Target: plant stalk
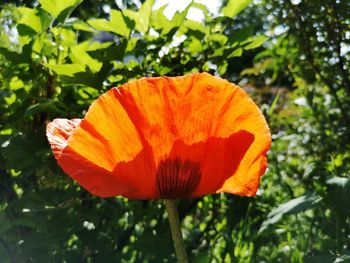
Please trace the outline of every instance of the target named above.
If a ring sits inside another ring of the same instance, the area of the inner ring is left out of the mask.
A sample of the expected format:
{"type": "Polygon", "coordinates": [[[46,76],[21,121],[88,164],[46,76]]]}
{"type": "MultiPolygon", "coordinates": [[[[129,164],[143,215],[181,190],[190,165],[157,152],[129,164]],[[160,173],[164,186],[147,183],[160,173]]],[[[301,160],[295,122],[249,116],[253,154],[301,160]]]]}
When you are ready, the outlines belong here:
{"type": "Polygon", "coordinates": [[[164,199],[164,202],[168,215],[169,222],[172,234],[174,245],[178,263],[188,263],[188,260],[186,251],[181,231],[181,227],[180,225],[178,211],[176,207],[175,200],[169,199],[164,199]]]}

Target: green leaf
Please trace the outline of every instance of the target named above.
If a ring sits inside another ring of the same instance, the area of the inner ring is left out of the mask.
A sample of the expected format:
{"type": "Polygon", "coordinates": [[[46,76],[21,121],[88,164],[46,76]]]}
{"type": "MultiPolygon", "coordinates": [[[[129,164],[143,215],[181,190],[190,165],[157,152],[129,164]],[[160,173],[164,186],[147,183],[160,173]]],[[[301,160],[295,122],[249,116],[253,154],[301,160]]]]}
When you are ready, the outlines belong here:
{"type": "Polygon", "coordinates": [[[334,177],[332,178],[327,180],[327,184],[335,186],[339,188],[345,189],[349,189],[350,190],[350,178],[342,177],[334,177]]]}
{"type": "Polygon", "coordinates": [[[77,72],[68,76],[69,75],[61,75],[60,78],[63,84],[66,85],[74,85],[72,84],[82,85],[90,87],[99,88],[99,87],[95,79],[95,75],[91,72],[92,71],[88,69],[86,70],[81,72],[77,72]]]}
{"type": "Polygon", "coordinates": [[[202,52],[203,49],[203,45],[200,40],[194,37],[188,37],[186,40],[186,49],[190,52],[194,54],[201,52],[202,52]]]}
{"type": "Polygon", "coordinates": [[[71,52],[70,57],[73,63],[85,65],[90,68],[93,72],[97,72],[101,69],[102,65],[102,63],[95,59],[91,58],[87,52],[90,48],[94,51],[96,49],[92,47],[94,46],[89,47],[90,43],[91,42],[87,41],[77,45],[71,47],[71,52]]]}
{"type": "Polygon", "coordinates": [[[232,18],[234,17],[239,13],[247,6],[253,1],[251,0],[229,0],[226,6],[224,8],[223,6],[222,12],[224,15],[224,16],[232,18]]]}
{"type": "Polygon", "coordinates": [[[123,41],[118,45],[112,44],[104,48],[88,51],[87,53],[93,58],[103,62],[119,60],[122,60],[124,56],[126,47],[127,45],[127,41],[123,41]]]}
{"type": "Polygon", "coordinates": [[[111,26],[113,30],[111,31],[122,36],[128,37],[130,34],[130,32],[133,27],[133,23],[129,20],[123,16],[122,12],[118,10],[111,10],[111,26]]]}
{"type": "Polygon", "coordinates": [[[203,252],[196,254],[193,260],[193,263],[209,263],[210,261],[210,254],[206,252],[203,252]]]}
{"type": "Polygon", "coordinates": [[[208,12],[209,14],[207,6],[203,4],[195,2],[192,2],[191,8],[192,7],[198,9],[202,11],[206,19],[206,21],[209,17],[208,12]]]}
{"type": "Polygon", "coordinates": [[[136,25],[136,29],[140,30],[140,32],[146,32],[148,31],[151,17],[153,4],[154,4],[154,0],[146,0],[141,7],[138,13],[139,15],[139,19],[137,24],[136,25]]]}
{"type": "Polygon", "coordinates": [[[86,23],[82,21],[78,20],[73,23],[73,28],[77,30],[80,30],[90,32],[94,32],[94,30],[86,23]]]}
{"type": "Polygon", "coordinates": [[[231,53],[227,58],[238,57],[242,56],[243,52],[243,49],[242,48],[238,48],[236,49],[232,52],[231,53]]]}
{"type": "Polygon", "coordinates": [[[37,224],[36,220],[29,218],[18,218],[20,219],[11,220],[11,225],[14,226],[25,226],[30,228],[34,228],[37,224]]]}
{"type": "Polygon", "coordinates": [[[347,251],[347,253],[339,256],[335,259],[334,263],[350,263],[350,251],[347,251]]]}
{"type": "Polygon", "coordinates": [[[7,229],[9,229],[11,225],[11,221],[9,220],[4,212],[0,212],[0,235],[4,233],[7,229]]]}
{"type": "Polygon", "coordinates": [[[201,23],[189,19],[184,21],[184,26],[187,30],[187,35],[192,35],[196,37],[197,39],[202,40],[209,34],[209,28],[205,26],[201,23]]]}
{"type": "Polygon", "coordinates": [[[79,4],[83,1],[81,0],[39,0],[39,2],[41,5],[41,7],[55,18],[58,18],[61,13],[65,10],[69,9],[71,11],[79,4]]]}
{"type": "Polygon", "coordinates": [[[37,136],[39,134],[32,133],[26,136],[19,135],[12,137],[7,144],[3,144],[0,148],[7,162],[5,163],[12,169],[19,171],[24,169],[28,169],[34,170],[38,160],[37,159],[36,152],[37,154],[42,142],[42,138],[37,136]]]}
{"type": "Polygon", "coordinates": [[[228,40],[227,36],[226,36],[222,34],[215,33],[208,36],[208,39],[210,42],[214,42],[214,44],[217,44],[221,46],[226,46],[226,44],[228,40]]]}
{"type": "Polygon", "coordinates": [[[111,16],[110,21],[109,21],[105,19],[92,19],[87,22],[90,26],[97,30],[102,31],[112,32],[125,37],[128,37],[132,28],[133,28],[133,23],[127,18],[125,18],[121,12],[122,11],[116,10],[111,10],[111,16]]]}
{"type": "Polygon", "coordinates": [[[44,100],[42,101],[37,103],[29,107],[26,112],[26,115],[34,115],[37,113],[41,112],[60,113],[64,113],[62,109],[61,111],[59,108],[60,106],[63,110],[64,108],[64,104],[63,104],[58,101],[48,100],[44,100]]]}
{"type": "Polygon", "coordinates": [[[303,262],[308,263],[312,263],[329,262],[334,262],[335,256],[329,253],[323,253],[314,255],[310,256],[306,256],[303,261],[303,262]]]}
{"type": "Polygon", "coordinates": [[[90,68],[80,64],[73,64],[51,65],[44,65],[54,71],[57,75],[58,74],[60,79],[64,85],[70,85],[74,84],[83,85],[90,87],[97,88],[101,88],[103,84],[103,81],[107,78],[109,73],[112,68],[112,64],[108,62],[103,62],[102,66],[98,72],[93,72],[90,68]]]}
{"type": "Polygon", "coordinates": [[[255,36],[254,40],[245,46],[244,47],[245,50],[248,50],[256,48],[260,46],[268,39],[269,39],[269,38],[263,35],[261,35],[256,37],[255,36]]]}
{"type": "Polygon", "coordinates": [[[113,30],[112,26],[111,26],[109,21],[105,19],[92,19],[87,21],[87,23],[93,28],[100,31],[106,31],[113,32],[113,30]]]}
{"type": "Polygon", "coordinates": [[[186,19],[187,14],[189,9],[190,9],[191,5],[189,5],[181,12],[176,12],[172,19],[171,18],[171,23],[169,24],[167,29],[166,32],[164,32],[162,33],[170,32],[170,30],[174,28],[178,28],[183,24],[186,19]]]}
{"type": "Polygon", "coordinates": [[[54,65],[46,64],[45,66],[50,69],[54,71],[56,74],[61,75],[69,76],[73,77],[74,75],[75,74],[79,72],[84,72],[86,68],[84,65],[79,64],[75,63],[76,64],[52,64],[54,65]]]}
{"type": "Polygon", "coordinates": [[[158,73],[160,76],[166,75],[167,74],[173,70],[174,69],[166,66],[163,66],[159,68],[158,73]]]}
{"type": "Polygon", "coordinates": [[[152,13],[152,26],[162,35],[167,35],[170,39],[175,34],[177,30],[184,22],[189,9],[192,5],[188,5],[181,13],[177,11],[174,15],[171,20],[167,19],[163,12],[166,7],[166,5],[160,8],[152,13]]]}
{"type": "Polygon", "coordinates": [[[23,218],[11,219],[10,221],[9,217],[8,219],[5,213],[1,212],[0,215],[0,234],[2,234],[13,227],[18,226],[23,226],[31,228],[34,228],[37,224],[38,223],[34,220],[29,218],[23,218]]]}
{"type": "Polygon", "coordinates": [[[278,92],[273,101],[268,111],[268,116],[272,116],[272,114],[274,111],[278,103],[280,96],[280,92],[278,92]]]}
{"type": "MultiPolygon", "coordinates": [[[[64,47],[71,47],[77,45],[77,40],[78,36],[76,32],[70,29],[55,27],[51,29],[51,31],[55,36],[55,38],[59,38],[60,40],[60,45],[62,45],[64,47]]],[[[54,42],[54,46],[57,48],[54,42]]]]}
{"type": "Polygon", "coordinates": [[[153,3],[154,5],[154,0],[146,0],[142,5],[139,11],[137,12],[128,9],[123,11],[124,14],[135,22],[135,28],[140,32],[144,33],[148,31],[150,23],[152,11],[153,3]]]}
{"type": "MultiPolygon", "coordinates": [[[[17,9],[19,12],[21,17],[18,23],[20,27],[19,29],[20,33],[22,32],[31,34],[30,33],[32,32],[25,32],[25,28],[21,28],[21,26],[27,27],[29,30],[33,30],[36,33],[40,33],[42,30],[42,26],[40,17],[38,15],[38,11],[35,9],[33,9],[25,7],[20,7],[17,9]]],[[[26,34],[20,34],[23,35],[28,35],[26,34]]]]}
{"type": "Polygon", "coordinates": [[[350,178],[342,177],[338,177],[336,176],[326,181],[327,185],[329,185],[329,192],[332,196],[333,204],[337,204],[340,210],[343,210],[350,206],[344,206],[343,203],[344,201],[347,202],[350,200],[350,178]]]}
{"type": "Polygon", "coordinates": [[[0,48],[0,55],[4,56],[6,60],[7,60],[15,64],[26,63],[30,62],[30,58],[27,58],[29,57],[23,55],[23,53],[19,53],[11,51],[8,50],[8,49],[1,47],[0,48]]]}
{"type": "Polygon", "coordinates": [[[224,62],[220,63],[218,67],[218,71],[220,75],[224,75],[226,73],[228,64],[227,61],[222,61],[224,62]]]}
{"type": "Polygon", "coordinates": [[[229,37],[229,42],[232,43],[238,42],[242,42],[248,39],[254,32],[252,27],[245,27],[245,28],[238,30],[235,31],[231,34],[233,35],[229,37]]]}
{"type": "Polygon", "coordinates": [[[292,214],[296,214],[304,211],[313,207],[315,203],[319,202],[322,199],[318,196],[313,194],[309,194],[290,200],[283,204],[282,204],[275,208],[268,214],[267,219],[263,223],[259,231],[260,232],[262,232],[266,230],[268,226],[275,224],[282,219],[283,216],[292,214]]]}
{"type": "Polygon", "coordinates": [[[167,24],[170,23],[170,20],[164,15],[164,11],[167,6],[168,5],[165,5],[154,11],[153,12],[151,18],[151,24],[153,28],[157,31],[162,31],[163,28],[166,27],[167,24]]]}

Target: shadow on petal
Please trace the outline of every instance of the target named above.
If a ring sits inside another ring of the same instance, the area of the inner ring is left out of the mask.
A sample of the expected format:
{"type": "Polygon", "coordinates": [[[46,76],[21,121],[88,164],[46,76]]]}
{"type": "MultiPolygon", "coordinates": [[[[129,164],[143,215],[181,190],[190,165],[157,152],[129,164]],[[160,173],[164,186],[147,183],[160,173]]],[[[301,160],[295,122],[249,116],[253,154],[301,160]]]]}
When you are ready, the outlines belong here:
{"type": "Polygon", "coordinates": [[[125,197],[135,199],[148,199],[159,198],[157,197],[154,185],[154,181],[156,170],[156,166],[154,161],[151,147],[147,144],[144,144],[143,150],[139,153],[136,156],[133,160],[126,162],[121,162],[117,164],[113,171],[113,175],[124,182],[126,182],[131,185],[132,185],[134,190],[121,194],[125,197]]]}
{"type": "Polygon", "coordinates": [[[227,138],[210,137],[207,141],[196,143],[191,145],[187,145],[181,140],[176,141],[173,146],[171,151],[167,157],[159,162],[156,174],[155,187],[158,193],[158,198],[187,198],[200,196],[217,192],[222,186],[226,179],[234,175],[244,156],[254,140],[254,135],[246,131],[241,130],[227,138]]]}

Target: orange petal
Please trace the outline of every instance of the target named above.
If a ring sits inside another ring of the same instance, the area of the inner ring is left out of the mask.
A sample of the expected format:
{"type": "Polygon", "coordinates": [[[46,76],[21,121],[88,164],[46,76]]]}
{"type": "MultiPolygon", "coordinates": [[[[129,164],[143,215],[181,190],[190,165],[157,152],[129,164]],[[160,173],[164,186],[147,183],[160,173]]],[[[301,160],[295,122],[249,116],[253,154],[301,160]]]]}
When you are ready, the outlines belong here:
{"type": "MultiPolygon", "coordinates": [[[[188,146],[201,142],[205,142],[212,138],[228,138],[241,130],[253,135],[254,139],[249,148],[241,159],[236,170],[219,186],[215,180],[219,180],[223,178],[216,179],[215,167],[212,168],[212,180],[201,179],[216,185],[216,192],[227,192],[242,195],[252,195],[256,193],[260,177],[264,172],[266,165],[266,153],[270,147],[271,141],[270,132],[264,117],[256,105],[242,89],[235,85],[206,73],[198,73],[182,77],[144,78],[127,84],[120,87],[116,96],[128,113],[144,141],[151,146],[156,165],[167,159],[176,141],[181,141],[188,146]]],[[[205,194],[209,187],[210,183],[201,182],[200,186],[197,190],[197,194],[205,194]]],[[[184,160],[188,153],[184,151],[171,158],[184,160]]],[[[236,163],[237,159],[233,159],[221,158],[223,162],[236,163]]],[[[219,147],[216,155],[222,156],[219,147]]],[[[212,145],[208,148],[214,148],[219,146],[212,145]]],[[[202,163],[202,168],[209,165],[202,163]]],[[[235,144],[239,148],[239,141],[235,144]]],[[[233,143],[227,140],[228,145],[233,143]]],[[[243,146],[247,145],[243,141],[243,146]]],[[[193,158],[197,158],[195,153],[193,158]]],[[[191,159],[191,155],[186,157],[191,159]]]]}
{"type": "Polygon", "coordinates": [[[58,163],[66,173],[92,194],[102,197],[107,197],[119,195],[122,195],[126,193],[136,191],[131,185],[124,181],[119,178],[114,173],[110,172],[90,161],[78,154],[68,145],[63,151],[59,159],[58,158],[58,163]]]}
{"type": "Polygon", "coordinates": [[[93,193],[100,196],[113,196],[133,192],[132,197],[140,195],[134,191],[136,190],[144,196],[152,196],[153,192],[153,185],[150,181],[149,174],[155,174],[152,156],[148,154],[136,129],[125,110],[115,97],[116,89],[112,89],[101,96],[92,104],[85,117],[80,124],[69,138],[68,145],[62,153],[58,161],[65,172],[75,179],[88,190],[93,193]],[[128,186],[124,189],[124,185],[128,186]]]}
{"type": "Polygon", "coordinates": [[[71,139],[71,135],[76,131],[81,121],[80,119],[75,119],[71,120],[65,119],[56,119],[47,125],[47,136],[55,157],[58,161],[58,163],[64,171],[90,192],[101,197],[113,196],[125,193],[130,193],[129,195],[136,198],[137,196],[134,192],[134,188],[124,182],[122,182],[110,172],[89,161],[72,150],[68,144],[71,139]]]}
{"type": "Polygon", "coordinates": [[[80,123],[81,119],[74,119],[70,120],[66,119],[55,119],[55,120],[51,122],[47,125],[47,129],[46,133],[55,157],[57,159],[59,158],[63,150],[67,145],[67,141],[70,136],[76,129],[80,123]]]}
{"type": "Polygon", "coordinates": [[[167,196],[178,198],[183,195],[197,196],[217,192],[228,192],[243,195],[253,195],[257,190],[259,179],[266,167],[266,155],[271,143],[271,138],[267,124],[259,109],[243,90],[229,82],[206,73],[198,73],[181,77],[144,78],[111,90],[100,97],[90,108],[84,119],[69,138],[68,145],[57,155],[60,164],[64,170],[90,191],[101,196],[122,195],[132,198],[157,198],[167,196]],[[173,174],[168,178],[167,173],[173,174]]]}

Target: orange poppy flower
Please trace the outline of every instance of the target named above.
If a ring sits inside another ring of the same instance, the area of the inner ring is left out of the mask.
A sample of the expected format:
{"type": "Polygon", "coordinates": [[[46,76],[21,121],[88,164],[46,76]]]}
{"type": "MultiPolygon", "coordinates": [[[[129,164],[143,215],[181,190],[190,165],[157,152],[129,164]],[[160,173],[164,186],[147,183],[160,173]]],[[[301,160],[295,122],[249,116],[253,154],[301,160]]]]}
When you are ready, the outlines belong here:
{"type": "Polygon", "coordinates": [[[133,199],[170,199],[196,197],[208,194],[223,192],[247,196],[255,195],[258,187],[260,178],[264,173],[267,166],[266,154],[271,144],[271,137],[268,126],[260,110],[241,88],[222,79],[206,73],[195,74],[178,77],[143,78],[112,89],[99,97],[91,106],[83,119],[56,119],[47,125],[47,136],[56,159],[64,171],[92,194],[102,197],[121,195],[133,199]]]}

